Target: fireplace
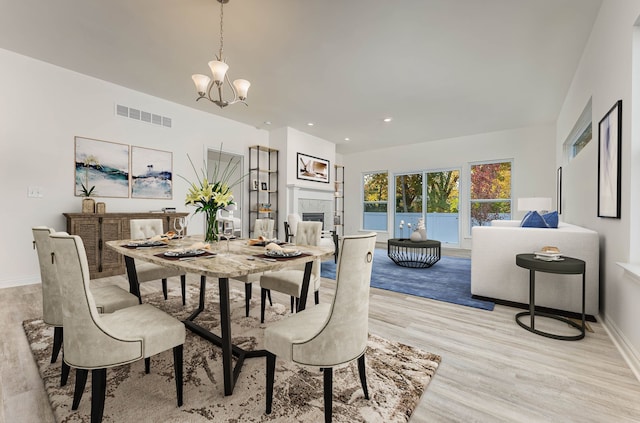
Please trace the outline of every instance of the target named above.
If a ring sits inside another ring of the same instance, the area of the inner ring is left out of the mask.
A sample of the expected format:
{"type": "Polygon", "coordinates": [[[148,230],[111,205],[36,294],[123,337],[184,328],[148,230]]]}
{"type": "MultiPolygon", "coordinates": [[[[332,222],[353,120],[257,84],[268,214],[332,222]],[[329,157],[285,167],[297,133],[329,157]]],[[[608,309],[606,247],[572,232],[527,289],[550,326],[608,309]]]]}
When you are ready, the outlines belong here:
{"type": "Polygon", "coordinates": [[[302,220],[305,221],[311,221],[322,222],[322,230],[324,230],[324,213],[320,212],[305,212],[307,213],[302,213],[302,220]]]}

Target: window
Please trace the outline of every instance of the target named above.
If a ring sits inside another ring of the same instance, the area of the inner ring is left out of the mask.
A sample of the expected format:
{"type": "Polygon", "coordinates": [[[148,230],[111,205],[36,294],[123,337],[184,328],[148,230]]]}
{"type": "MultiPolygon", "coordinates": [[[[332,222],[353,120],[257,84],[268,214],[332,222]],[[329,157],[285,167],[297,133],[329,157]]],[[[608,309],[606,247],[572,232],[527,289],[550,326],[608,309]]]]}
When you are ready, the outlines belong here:
{"type": "Polygon", "coordinates": [[[592,103],[590,98],[589,101],[585,107],[569,135],[564,143],[565,154],[569,160],[577,156],[582,149],[592,140],[592,103]]]}
{"type": "Polygon", "coordinates": [[[470,174],[471,183],[470,196],[470,226],[485,226],[489,225],[491,220],[511,219],[511,173],[512,163],[509,161],[502,162],[475,164],[471,165],[470,174]]]}
{"type": "Polygon", "coordinates": [[[387,213],[388,191],[388,176],[387,172],[379,172],[377,173],[367,173],[363,175],[363,208],[364,212],[363,221],[363,229],[368,230],[387,231],[387,213]]]}

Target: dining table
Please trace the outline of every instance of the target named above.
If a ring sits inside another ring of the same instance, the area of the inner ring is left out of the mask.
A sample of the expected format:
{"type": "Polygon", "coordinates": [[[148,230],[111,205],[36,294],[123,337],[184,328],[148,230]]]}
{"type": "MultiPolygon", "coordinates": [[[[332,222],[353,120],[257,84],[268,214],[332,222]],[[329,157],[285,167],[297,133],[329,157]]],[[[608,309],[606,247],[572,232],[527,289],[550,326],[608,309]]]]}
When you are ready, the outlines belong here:
{"type": "Polygon", "coordinates": [[[249,240],[239,238],[229,241],[221,241],[199,251],[195,255],[179,253],[197,243],[204,241],[202,235],[193,235],[177,240],[171,240],[163,245],[146,243],[139,240],[114,240],[106,242],[107,247],[123,255],[130,287],[130,292],[140,298],[140,293],[135,264],[136,259],[189,273],[200,274],[200,290],[198,306],[184,322],[186,328],[222,349],[224,386],[225,397],[232,394],[245,358],[266,357],[266,350],[245,350],[232,343],[229,289],[229,279],[236,278],[252,274],[280,270],[304,264],[301,296],[298,305],[298,312],[305,309],[313,260],[331,258],[334,253],[333,248],[317,246],[297,246],[280,242],[282,248],[296,251],[297,256],[287,257],[275,257],[268,255],[264,245],[249,245],[249,240]],[[220,334],[216,334],[196,323],[196,318],[205,308],[205,294],[208,277],[218,279],[220,318],[220,334]],[[234,355],[236,359],[235,367],[233,363],[234,355]]]}

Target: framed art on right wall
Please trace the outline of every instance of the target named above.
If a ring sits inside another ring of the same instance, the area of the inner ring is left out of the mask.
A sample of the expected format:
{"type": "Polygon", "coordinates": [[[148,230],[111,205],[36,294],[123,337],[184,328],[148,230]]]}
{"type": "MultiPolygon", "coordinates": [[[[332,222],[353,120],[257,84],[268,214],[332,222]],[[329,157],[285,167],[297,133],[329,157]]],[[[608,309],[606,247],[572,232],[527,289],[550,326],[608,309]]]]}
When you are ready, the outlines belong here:
{"type": "Polygon", "coordinates": [[[622,100],[618,100],[615,105],[611,108],[599,123],[598,178],[598,217],[620,218],[621,200],[621,135],[622,113],[622,100]]]}

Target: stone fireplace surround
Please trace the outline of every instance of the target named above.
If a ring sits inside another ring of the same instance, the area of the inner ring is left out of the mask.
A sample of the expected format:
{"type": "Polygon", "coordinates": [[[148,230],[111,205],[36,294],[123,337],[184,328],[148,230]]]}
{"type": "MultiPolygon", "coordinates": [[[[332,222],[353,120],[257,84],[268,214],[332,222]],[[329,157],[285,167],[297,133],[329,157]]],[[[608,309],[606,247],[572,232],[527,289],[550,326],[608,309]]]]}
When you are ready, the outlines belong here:
{"type": "Polygon", "coordinates": [[[302,217],[302,213],[323,213],[324,217],[324,230],[329,231],[334,229],[333,220],[333,197],[333,192],[329,186],[325,186],[321,188],[311,188],[306,186],[294,185],[287,185],[288,197],[287,214],[297,214],[302,217]]]}

